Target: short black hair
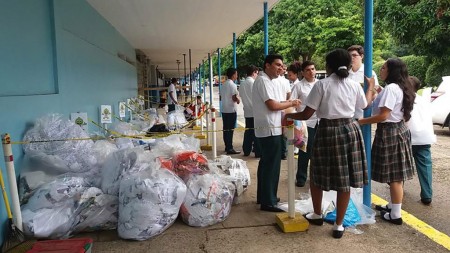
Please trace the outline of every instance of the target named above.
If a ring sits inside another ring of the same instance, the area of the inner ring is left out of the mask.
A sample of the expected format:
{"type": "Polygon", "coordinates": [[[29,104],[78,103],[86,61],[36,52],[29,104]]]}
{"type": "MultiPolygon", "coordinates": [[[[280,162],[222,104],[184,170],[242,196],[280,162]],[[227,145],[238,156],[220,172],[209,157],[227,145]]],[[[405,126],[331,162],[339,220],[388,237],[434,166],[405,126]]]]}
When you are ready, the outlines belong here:
{"type": "Polygon", "coordinates": [[[177,82],[177,78],[172,78],[171,81],[171,83],[176,83],[177,82]]]}
{"type": "Polygon", "coordinates": [[[358,51],[356,52],[360,55],[364,55],[364,48],[360,45],[354,45],[350,46],[347,50],[348,52],[353,51],[358,51]]]}
{"type": "Polygon", "coordinates": [[[259,71],[259,68],[254,65],[249,65],[247,68],[246,72],[247,76],[251,76],[255,71],[259,71]]]}
{"type": "Polygon", "coordinates": [[[306,67],[313,65],[315,66],[315,63],[312,61],[308,60],[304,62],[303,62],[301,66],[301,69],[302,71],[305,70],[306,67]]]}
{"type": "Polygon", "coordinates": [[[226,72],[227,77],[230,79],[231,79],[233,75],[237,72],[237,69],[235,68],[228,68],[226,72]]]}
{"type": "Polygon", "coordinates": [[[264,65],[264,69],[265,69],[265,65],[268,64],[272,64],[275,60],[280,59],[282,61],[284,60],[283,56],[282,56],[278,54],[270,54],[265,57],[264,65]]]}

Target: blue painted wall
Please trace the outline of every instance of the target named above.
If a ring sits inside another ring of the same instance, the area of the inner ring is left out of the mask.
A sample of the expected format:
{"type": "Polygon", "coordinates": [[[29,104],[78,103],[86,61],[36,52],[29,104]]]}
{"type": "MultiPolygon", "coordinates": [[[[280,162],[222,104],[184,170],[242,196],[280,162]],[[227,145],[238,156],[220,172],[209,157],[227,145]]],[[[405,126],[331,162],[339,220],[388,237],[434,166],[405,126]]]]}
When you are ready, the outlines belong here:
{"type": "MultiPolygon", "coordinates": [[[[87,112],[89,118],[99,121],[99,105],[108,104],[113,105],[113,113],[118,114],[118,102],[137,95],[137,75],[136,68],[118,57],[118,52],[135,62],[135,52],[133,47],[100,15],[85,0],[24,0],[16,1],[0,0],[0,133],[10,133],[12,141],[19,141],[36,118],[51,113],[61,113],[69,118],[71,112],[87,112]]],[[[16,175],[20,174],[20,164],[23,154],[21,145],[13,145],[16,168],[16,175]]],[[[0,238],[5,237],[6,211],[2,202],[0,213],[1,230],[0,238]]],[[[5,164],[2,158],[0,164],[3,173],[6,178],[5,164]]],[[[89,128],[90,132],[99,130],[91,124],[89,128]]]]}

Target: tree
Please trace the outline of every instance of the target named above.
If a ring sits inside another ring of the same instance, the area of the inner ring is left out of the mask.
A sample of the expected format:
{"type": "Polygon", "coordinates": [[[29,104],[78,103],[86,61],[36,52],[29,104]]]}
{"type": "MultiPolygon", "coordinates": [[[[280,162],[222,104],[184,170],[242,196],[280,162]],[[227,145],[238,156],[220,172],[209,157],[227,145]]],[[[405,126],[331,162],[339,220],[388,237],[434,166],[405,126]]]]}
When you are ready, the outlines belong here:
{"type": "Polygon", "coordinates": [[[448,0],[379,0],[375,2],[375,21],[383,25],[385,30],[390,32],[399,44],[406,44],[411,50],[410,54],[423,55],[427,55],[433,58],[439,58],[450,55],[450,47],[447,45],[450,40],[450,13],[449,9],[450,3],[448,0]]]}

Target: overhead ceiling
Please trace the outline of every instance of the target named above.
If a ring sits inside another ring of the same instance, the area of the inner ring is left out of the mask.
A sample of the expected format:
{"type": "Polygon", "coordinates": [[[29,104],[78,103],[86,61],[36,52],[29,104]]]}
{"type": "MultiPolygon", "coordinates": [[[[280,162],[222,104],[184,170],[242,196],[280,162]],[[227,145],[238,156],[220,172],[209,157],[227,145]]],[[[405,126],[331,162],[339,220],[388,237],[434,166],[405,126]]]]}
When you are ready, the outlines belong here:
{"type": "Polygon", "coordinates": [[[125,0],[87,0],[121,35],[125,37],[132,46],[144,52],[154,65],[158,65],[158,70],[167,77],[178,77],[178,68],[177,59],[181,62],[179,66],[181,75],[184,75],[184,54],[186,54],[186,68],[189,73],[189,49],[191,49],[192,70],[199,66],[202,60],[207,60],[207,53],[213,54],[219,48],[223,48],[233,41],[233,33],[240,34],[250,27],[263,16],[263,3],[267,1],[269,11],[278,0],[125,0]]]}

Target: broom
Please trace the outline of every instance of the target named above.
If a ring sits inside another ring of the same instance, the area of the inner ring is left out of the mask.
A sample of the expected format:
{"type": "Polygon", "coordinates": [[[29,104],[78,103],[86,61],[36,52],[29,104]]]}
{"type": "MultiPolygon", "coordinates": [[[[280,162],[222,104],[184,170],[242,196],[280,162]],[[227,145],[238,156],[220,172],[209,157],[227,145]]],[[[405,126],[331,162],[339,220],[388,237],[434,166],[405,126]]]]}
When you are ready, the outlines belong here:
{"type": "Polygon", "coordinates": [[[14,224],[12,215],[7,195],[5,188],[2,172],[2,170],[0,167],[0,180],[1,188],[5,205],[7,211],[8,219],[8,225],[5,238],[2,245],[2,252],[6,252],[10,249],[17,246],[25,241],[25,237],[22,231],[18,228],[14,224]]]}

